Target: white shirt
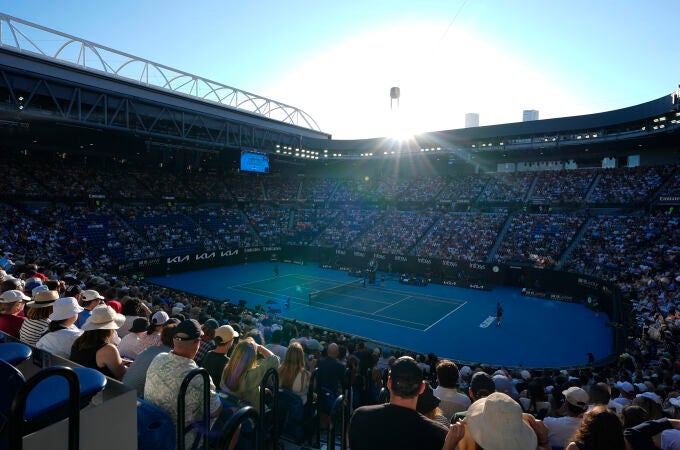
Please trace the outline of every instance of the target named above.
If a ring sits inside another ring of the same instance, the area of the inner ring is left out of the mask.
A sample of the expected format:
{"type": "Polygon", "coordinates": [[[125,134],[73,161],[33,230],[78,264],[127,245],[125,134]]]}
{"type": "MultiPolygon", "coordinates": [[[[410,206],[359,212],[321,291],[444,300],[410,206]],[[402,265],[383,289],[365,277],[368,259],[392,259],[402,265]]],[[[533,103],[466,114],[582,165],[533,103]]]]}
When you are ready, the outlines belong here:
{"type": "Polygon", "coordinates": [[[37,348],[48,352],[54,355],[67,359],[69,359],[73,342],[84,332],[72,324],[71,327],[62,329],[47,333],[38,340],[36,344],[37,348]]]}
{"type": "Polygon", "coordinates": [[[467,410],[471,403],[471,401],[469,397],[457,391],[457,389],[438,386],[434,391],[434,395],[439,398],[440,398],[441,402],[439,406],[442,410],[444,416],[451,419],[455,413],[467,410]]]}
{"type": "Polygon", "coordinates": [[[134,359],[144,350],[147,348],[145,341],[140,338],[136,333],[128,333],[122,338],[120,343],[118,346],[119,351],[122,356],[134,359]]]}
{"type": "Polygon", "coordinates": [[[582,419],[581,417],[575,417],[565,416],[563,417],[547,417],[543,419],[543,422],[548,429],[550,445],[554,447],[561,447],[565,448],[570,443],[569,439],[580,426],[582,419]]]}

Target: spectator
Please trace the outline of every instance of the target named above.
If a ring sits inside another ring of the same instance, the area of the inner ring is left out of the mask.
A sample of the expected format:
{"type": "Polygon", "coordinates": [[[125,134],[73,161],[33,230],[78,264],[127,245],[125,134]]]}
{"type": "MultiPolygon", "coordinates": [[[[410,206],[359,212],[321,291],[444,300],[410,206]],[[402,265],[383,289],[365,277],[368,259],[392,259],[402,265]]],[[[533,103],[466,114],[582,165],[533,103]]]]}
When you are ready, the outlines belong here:
{"type": "Polygon", "coordinates": [[[58,292],[48,290],[38,292],[32,301],[29,302],[25,305],[29,308],[26,315],[28,319],[23,322],[20,332],[20,339],[27,344],[34,346],[37,342],[47,330],[49,325],[49,316],[53,311],[53,303],[58,299],[58,292]]]}
{"type": "Polygon", "coordinates": [[[147,312],[148,308],[137,298],[130,298],[122,304],[121,314],[122,314],[126,317],[126,321],[118,332],[119,336],[123,339],[132,327],[135,320],[140,317],[148,317],[147,312]]]}
{"type": "Polygon", "coordinates": [[[76,322],[76,326],[82,329],[84,324],[91,314],[93,309],[99,305],[105,299],[95,290],[90,289],[82,291],[81,296],[81,306],[83,307],[83,311],[79,314],[79,318],[76,322]]]}
{"type": "Polygon", "coordinates": [[[125,317],[117,313],[110,307],[106,305],[100,305],[93,309],[92,313],[83,326],[83,334],[74,341],[70,354],[70,360],[86,367],[97,369],[105,375],[121,381],[126,369],[125,363],[122,359],[116,346],[109,341],[115,332],[125,321],[125,317]]]}
{"type": "MultiPolygon", "coordinates": [[[[471,401],[474,402],[495,392],[495,384],[492,378],[486,373],[482,371],[478,371],[472,376],[468,390],[471,401]]],[[[465,418],[468,410],[463,410],[455,413],[450,422],[454,424],[460,420],[465,418]]]]}
{"type": "Polygon", "coordinates": [[[79,306],[78,301],[73,297],[64,297],[56,300],[53,305],[53,311],[49,316],[50,322],[48,326],[48,331],[36,342],[36,347],[65,359],[69,358],[73,342],[84,332],[75,326],[75,322],[83,308],[79,306]]]}
{"type": "Polygon", "coordinates": [[[31,299],[20,290],[6,290],[0,296],[0,330],[18,339],[20,338],[20,330],[26,318],[23,314],[24,307],[26,302],[31,299]]]}
{"type": "Polygon", "coordinates": [[[146,349],[144,340],[142,338],[143,333],[147,330],[149,323],[145,317],[139,317],[134,320],[132,327],[128,331],[130,332],[124,336],[118,346],[120,354],[126,357],[134,360],[140,353],[146,349]]]}
{"type": "Polygon", "coordinates": [[[585,415],[579,427],[576,431],[570,438],[565,450],[605,449],[610,450],[624,450],[626,447],[623,435],[623,428],[620,420],[616,414],[603,405],[597,405],[585,415]]]}
{"type": "Polygon", "coordinates": [[[583,419],[583,416],[588,407],[589,398],[587,393],[583,389],[576,387],[571,387],[561,393],[566,397],[560,412],[565,415],[561,417],[547,417],[542,421],[548,429],[550,445],[557,447],[566,447],[569,443],[571,437],[580,426],[583,419]]]}
{"type": "Polygon", "coordinates": [[[338,394],[342,391],[345,375],[345,367],[342,363],[338,361],[339,351],[339,347],[335,342],[328,345],[326,356],[320,359],[317,364],[316,387],[319,406],[319,411],[323,420],[327,420],[333,403],[338,394]]]}
{"type": "Polygon", "coordinates": [[[445,417],[450,418],[457,412],[467,410],[471,403],[470,398],[458,391],[459,370],[455,363],[451,360],[443,359],[436,366],[436,372],[439,385],[434,391],[434,395],[441,400],[440,406],[445,417]]]}
{"type": "Polygon", "coordinates": [[[164,325],[170,319],[168,315],[165,311],[160,310],[155,312],[152,316],[148,327],[145,334],[141,336],[144,348],[160,345],[161,341],[161,333],[164,325]]]}
{"type": "Polygon", "coordinates": [[[426,384],[425,390],[419,395],[416,410],[424,416],[445,426],[448,427],[451,423],[449,419],[443,415],[442,409],[440,407],[440,399],[434,395],[434,391],[428,382],[426,384]]]}
{"type": "Polygon", "coordinates": [[[232,347],[234,340],[240,335],[229,325],[224,325],[214,330],[214,341],[216,345],[215,349],[208,352],[201,362],[201,366],[207,370],[217,388],[221,390],[221,378],[223,370],[229,360],[228,353],[232,347]]]}
{"type": "Polygon", "coordinates": [[[297,342],[293,342],[287,349],[283,363],[278,367],[280,387],[290,390],[299,396],[304,404],[306,403],[309,384],[311,376],[310,372],[305,369],[304,351],[301,345],[297,342]]]}
{"type": "Polygon", "coordinates": [[[275,330],[272,334],[270,341],[271,342],[265,346],[276,355],[278,356],[280,360],[284,360],[287,348],[281,344],[283,337],[283,330],[275,330]]]}
{"type": "Polygon", "coordinates": [[[356,409],[351,419],[349,433],[350,449],[355,450],[369,449],[373,450],[403,448],[416,448],[424,450],[441,450],[447,433],[447,428],[439,423],[432,421],[416,411],[419,394],[425,390],[425,384],[422,377],[422,372],[418,367],[416,361],[409,357],[401,357],[394,362],[387,384],[390,394],[390,403],[386,404],[365,406],[356,409]]]}
{"type": "Polygon", "coordinates": [[[201,337],[200,345],[195,358],[196,363],[200,366],[205,355],[210,351],[214,350],[216,346],[213,340],[215,336],[215,330],[219,327],[219,323],[214,319],[209,319],[202,325],[202,329],[203,333],[201,337]]]}
{"type": "Polygon", "coordinates": [[[453,450],[457,445],[459,450],[481,448],[488,450],[494,450],[498,449],[509,450],[549,449],[548,444],[545,440],[547,436],[544,428],[540,422],[533,421],[531,415],[523,415],[521,408],[517,402],[504,393],[496,392],[473,403],[468,410],[465,422],[460,422],[452,426],[447,437],[447,443],[444,447],[445,450],[453,450]]]}
{"type": "Polygon", "coordinates": [[[161,344],[157,346],[152,346],[141,352],[128,368],[122,379],[124,384],[136,390],[137,396],[143,398],[146,380],[146,376],[148,368],[152,361],[158,354],[170,352],[173,347],[173,339],[176,328],[179,322],[174,322],[168,321],[161,332],[161,344]]]}
{"type": "MultiPolygon", "coordinates": [[[[158,354],[149,365],[144,391],[144,399],[169,413],[176,426],[187,427],[203,417],[203,380],[200,376],[193,378],[188,387],[185,397],[185,424],[178,424],[177,401],[181,385],[188,373],[197,368],[194,358],[199,346],[200,338],[202,332],[199,323],[193,320],[186,320],[178,325],[175,329],[174,338],[174,347],[171,352],[158,354]]],[[[210,382],[209,410],[211,419],[216,419],[223,410],[219,397],[216,393],[214,385],[210,382]]],[[[193,430],[185,435],[186,448],[191,448],[195,440],[199,438],[196,432],[193,430]]]]}
{"type": "Polygon", "coordinates": [[[277,369],[279,365],[279,358],[263,346],[256,344],[252,338],[247,337],[236,345],[229,360],[224,369],[221,379],[222,389],[238,397],[242,398],[255,408],[259,413],[259,406],[260,386],[264,374],[271,368],[277,369]],[[265,358],[258,363],[257,354],[265,358]]]}
{"type": "Polygon", "coordinates": [[[603,405],[607,406],[611,399],[611,388],[605,382],[599,382],[590,386],[589,391],[590,404],[593,406],[599,405],[603,405]]]}
{"type": "Polygon", "coordinates": [[[547,415],[550,410],[550,402],[548,402],[544,387],[542,381],[535,379],[528,384],[525,398],[520,396],[519,400],[522,407],[523,411],[534,415],[541,419],[542,419],[547,415]]]}

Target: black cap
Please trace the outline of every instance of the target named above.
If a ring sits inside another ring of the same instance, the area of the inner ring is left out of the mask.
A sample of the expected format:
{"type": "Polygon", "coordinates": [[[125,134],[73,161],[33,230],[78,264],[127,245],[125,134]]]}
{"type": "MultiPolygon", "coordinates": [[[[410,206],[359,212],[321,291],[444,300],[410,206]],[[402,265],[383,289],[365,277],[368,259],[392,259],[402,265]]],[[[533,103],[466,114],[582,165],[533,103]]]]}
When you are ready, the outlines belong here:
{"type": "Polygon", "coordinates": [[[480,398],[485,397],[495,392],[496,388],[493,379],[486,372],[480,371],[475,373],[472,377],[469,387],[471,392],[476,398],[480,398]]]}
{"type": "Polygon", "coordinates": [[[392,390],[402,397],[406,393],[410,396],[417,395],[423,380],[423,373],[414,359],[408,356],[404,356],[397,359],[390,370],[390,377],[392,385],[392,390]]]}
{"type": "Polygon", "coordinates": [[[67,285],[67,286],[64,292],[64,296],[67,297],[74,297],[82,293],[82,289],[79,284],[76,284],[72,285],[67,285]]]}
{"type": "Polygon", "coordinates": [[[181,341],[186,341],[198,339],[203,333],[200,324],[194,319],[182,321],[175,329],[174,339],[181,341]],[[177,336],[181,334],[183,336],[177,336]]]}

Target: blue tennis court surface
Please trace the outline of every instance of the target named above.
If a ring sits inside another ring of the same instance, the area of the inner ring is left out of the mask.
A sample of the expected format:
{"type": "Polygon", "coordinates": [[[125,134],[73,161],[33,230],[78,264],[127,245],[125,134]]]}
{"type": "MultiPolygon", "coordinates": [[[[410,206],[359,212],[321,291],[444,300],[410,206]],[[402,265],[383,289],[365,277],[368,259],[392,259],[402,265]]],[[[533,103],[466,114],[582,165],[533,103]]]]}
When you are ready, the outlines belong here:
{"type": "Polygon", "coordinates": [[[388,278],[384,284],[366,285],[342,272],[292,264],[255,263],[152,278],[147,281],[219,300],[246,300],[249,306],[261,305],[282,311],[279,315],[424,353],[432,352],[441,357],[449,357],[460,361],[483,362],[498,365],[537,367],[565,366],[586,363],[588,351],[598,359],[610,355],[613,331],[605,325],[608,319],[606,315],[599,315],[581,305],[522,296],[517,288],[499,287],[489,292],[435,285],[421,286],[404,285],[388,278]],[[498,327],[495,322],[496,302],[500,302],[504,310],[502,326],[498,327]]]}

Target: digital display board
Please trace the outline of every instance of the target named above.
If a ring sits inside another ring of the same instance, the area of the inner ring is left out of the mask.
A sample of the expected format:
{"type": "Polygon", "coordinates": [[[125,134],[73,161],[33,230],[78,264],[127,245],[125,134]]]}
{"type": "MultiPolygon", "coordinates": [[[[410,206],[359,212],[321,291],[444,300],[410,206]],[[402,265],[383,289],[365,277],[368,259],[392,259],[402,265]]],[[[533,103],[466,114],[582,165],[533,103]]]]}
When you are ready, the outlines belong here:
{"type": "Polygon", "coordinates": [[[241,153],[240,166],[240,170],[243,171],[261,173],[269,173],[269,159],[267,155],[253,152],[244,151],[241,153]]]}

